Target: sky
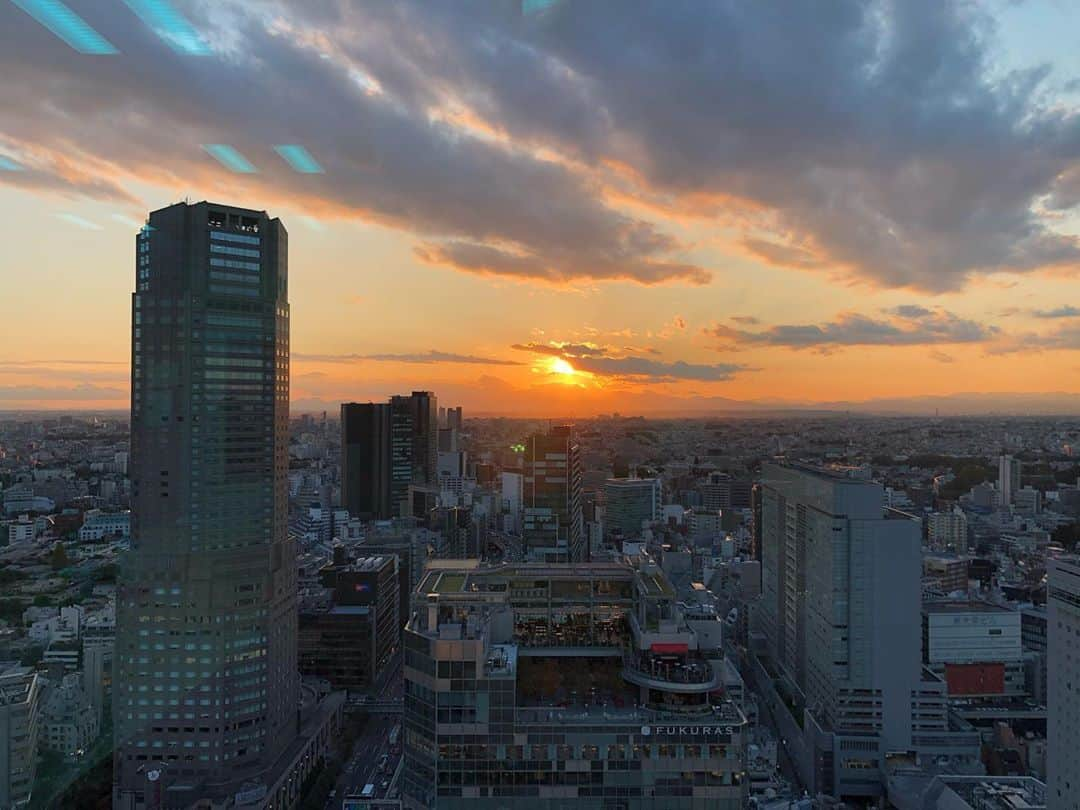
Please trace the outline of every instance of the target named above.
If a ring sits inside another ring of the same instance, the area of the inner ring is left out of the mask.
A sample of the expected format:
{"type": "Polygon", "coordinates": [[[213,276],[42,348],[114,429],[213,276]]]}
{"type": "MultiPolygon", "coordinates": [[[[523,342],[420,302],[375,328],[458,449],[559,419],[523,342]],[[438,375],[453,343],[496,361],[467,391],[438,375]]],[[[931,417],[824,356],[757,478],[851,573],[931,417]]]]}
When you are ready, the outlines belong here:
{"type": "Polygon", "coordinates": [[[97,35],[97,53],[82,53],[41,24],[38,0],[0,0],[0,409],[126,408],[135,234],[149,212],[187,198],[251,207],[281,218],[289,232],[293,409],[323,409],[422,388],[474,414],[588,416],[597,413],[701,412],[735,405],[798,406],[970,395],[1080,394],[1080,4],[1066,0],[943,0],[742,2],[715,0],[544,0],[378,0],[171,0],[172,16],[163,0],[64,0],[97,35]],[[302,144],[323,172],[296,172],[273,147],[302,144]],[[253,165],[250,174],[231,171],[203,147],[228,143],[253,165]]]}

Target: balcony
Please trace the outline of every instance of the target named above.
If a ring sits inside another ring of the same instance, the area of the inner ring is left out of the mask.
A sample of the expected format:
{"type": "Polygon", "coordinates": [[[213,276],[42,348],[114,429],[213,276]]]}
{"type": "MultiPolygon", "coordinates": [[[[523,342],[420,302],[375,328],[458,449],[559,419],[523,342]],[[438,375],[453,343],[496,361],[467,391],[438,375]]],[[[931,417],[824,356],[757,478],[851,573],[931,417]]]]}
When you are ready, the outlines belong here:
{"type": "Polygon", "coordinates": [[[624,654],[622,676],[627,681],[636,685],[674,693],[703,693],[712,691],[720,688],[722,681],[720,673],[705,659],[697,657],[675,660],[639,654],[624,654]]]}

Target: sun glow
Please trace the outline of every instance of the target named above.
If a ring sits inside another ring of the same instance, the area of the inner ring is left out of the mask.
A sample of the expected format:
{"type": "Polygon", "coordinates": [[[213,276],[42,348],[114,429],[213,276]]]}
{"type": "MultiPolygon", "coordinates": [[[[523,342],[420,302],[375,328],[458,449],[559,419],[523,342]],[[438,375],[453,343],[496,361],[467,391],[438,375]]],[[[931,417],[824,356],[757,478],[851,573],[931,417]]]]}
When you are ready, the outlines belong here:
{"type": "Polygon", "coordinates": [[[552,373],[568,376],[572,376],[576,374],[576,370],[569,362],[562,358],[556,357],[551,359],[550,365],[550,369],[552,373]]]}

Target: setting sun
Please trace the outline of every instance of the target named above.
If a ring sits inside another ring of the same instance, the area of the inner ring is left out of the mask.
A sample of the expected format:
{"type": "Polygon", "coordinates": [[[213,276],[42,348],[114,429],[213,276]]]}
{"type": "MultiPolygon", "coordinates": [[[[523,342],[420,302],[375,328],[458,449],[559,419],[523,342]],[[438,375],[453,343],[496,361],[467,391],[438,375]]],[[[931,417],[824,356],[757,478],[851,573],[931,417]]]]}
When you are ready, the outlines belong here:
{"type": "Polygon", "coordinates": [[[567,361],[565,359],[556,357],[551,359],[550,368],[553,373],[569,376],[576,374],[576,369],[567,361]]]}

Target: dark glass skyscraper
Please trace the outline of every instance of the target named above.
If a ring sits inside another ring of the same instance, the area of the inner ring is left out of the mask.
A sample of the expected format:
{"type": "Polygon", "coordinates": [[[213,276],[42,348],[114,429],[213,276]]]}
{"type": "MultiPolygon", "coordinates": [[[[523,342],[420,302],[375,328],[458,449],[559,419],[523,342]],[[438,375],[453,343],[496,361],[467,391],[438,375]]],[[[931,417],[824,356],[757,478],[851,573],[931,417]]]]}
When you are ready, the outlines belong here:
{"type": "Polygon", "coordinates": [[[438,418],[437,399],[432,392],[414,391],[408,396],[392,396],[388,403],[347,403],[342,405],[342,501],[351,514],[358,517],[383,519],[401,515],[403,507],[410,514],[409,493],[411,484],[434,485],[437,480],[438,436],[438,418]]]}
{"type": "Polygon", "coordinates": [[[177,204],[152,213],[136,241],[137,285],[132,304],[131,474],[133,498],[132,542],[118,584],[115,671],[115,807],[185,807],[202,798],[236,792],[243,783],[258,783],[296,736],[298,694],[294,552],[287,537],[287,497],[289,382],[289,306],[287,302],[287,233],[282,223],[263,212],[205,203],[177,204]]]}
{"type": "Polygon", "coordinates": [[[385,403],[343,403],[341,407],[342,453],[342,503],[351,515],[364,519],[387,519],[397,514],[397,509],[391,510],[390,479],[390,406],[385,403]]]}
{"type": "Polygon", "coordinates": [[[571,426],[555,426],[546,434],[535,434],[528,439],[525,446],[523,499],[524,511],[524,541],[529,558],[553,562],[580,562],[589,559],[588,546],[584,535],[582,505],[582,472],[580,451],[571,426]]]}

